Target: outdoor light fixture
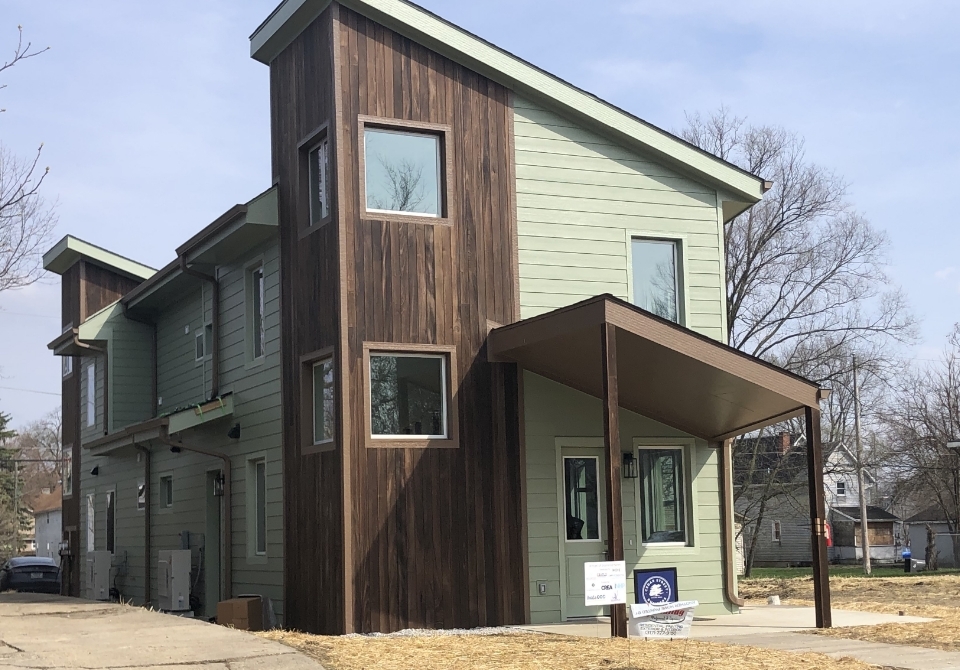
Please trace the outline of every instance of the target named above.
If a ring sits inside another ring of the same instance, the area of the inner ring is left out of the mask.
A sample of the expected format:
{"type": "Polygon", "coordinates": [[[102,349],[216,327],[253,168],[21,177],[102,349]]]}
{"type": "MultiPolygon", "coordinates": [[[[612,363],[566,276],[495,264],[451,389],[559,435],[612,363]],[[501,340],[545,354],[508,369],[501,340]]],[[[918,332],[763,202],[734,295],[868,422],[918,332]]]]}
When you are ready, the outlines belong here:
{"type": "Polygon", "coordinates": [[[622,454],[622,476],[626,479],[633,479],[638,478],[638,463],[633,453],[626,452],[622,454]]]}
{"type": "Polygon", "coordinates": [[[99,465],[95,466],[94,466],[90,472],[91,476],[98,476],[99,474],[99,465]]]}
{"type": "Polygon", "coordinates": [[[222,497],[224,494],[224,489],[225,479],[224,475],[220,472],[213,481],[213,490],[214,496],[218,497],[222,497]]]}
{"type": "Polygon", "coordinates": [[[241,428],[240,423],[236,423],[227,433],[227,437],[231,439],[240,439],[241,435],[241,428]]]}
{"type": "Polygon", "coordinates": [[[177,454],[181,453],[182,449],[178,446],[170,446],[170,451],[175,454],[177,454]]]}

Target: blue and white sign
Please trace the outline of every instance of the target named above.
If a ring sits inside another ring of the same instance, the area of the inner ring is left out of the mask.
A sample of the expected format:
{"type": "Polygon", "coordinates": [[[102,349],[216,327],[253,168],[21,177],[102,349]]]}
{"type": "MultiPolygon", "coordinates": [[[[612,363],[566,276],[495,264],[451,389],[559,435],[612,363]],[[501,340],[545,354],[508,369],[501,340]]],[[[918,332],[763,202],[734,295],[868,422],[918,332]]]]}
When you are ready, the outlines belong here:
{"type": "Polygon", "coordinates": [[[662,568],[664,569],[634,570],[636,602],[644,604],[659,605],[678,601],[676,568],[662,568]]]}
{"type": "Polygon", "coordinates": [[[608,561],[606,562],[584,562],[585,590],[585,605],[589,607],[619,604],[626,604],[627,598],[625,561],[608,561]]]}

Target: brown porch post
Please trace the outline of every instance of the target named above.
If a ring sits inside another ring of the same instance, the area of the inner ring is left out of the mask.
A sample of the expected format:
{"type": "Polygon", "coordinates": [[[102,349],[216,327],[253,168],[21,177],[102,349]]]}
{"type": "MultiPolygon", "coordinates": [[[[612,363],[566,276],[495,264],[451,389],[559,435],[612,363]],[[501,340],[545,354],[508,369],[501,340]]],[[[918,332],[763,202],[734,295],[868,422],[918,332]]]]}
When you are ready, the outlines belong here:
{"type": "Polygon", "coordinates": [[[807,452],[807,466],[809,501],[811,521],[811,533],[815,607],[816,611],[816,624],[818,628],[832,628],[832,621],[826,540],[825,535],[825,512],[820,409],[816,407],[806,406],[805,417],[807,452]]]}
{"type": "MultiPolygon", "coordinates": [[[[601,326],[601,337],[604,419],[604,444],[606,451],[606,476],[607,538],[608,544],[607,561],[624,561],[621,492],[621,449],[620,444],[616,336],[616,328],[604,322],[601,326]]],[[[626,605],[610,605],[611,637],[627,637],[626,605]]]]}

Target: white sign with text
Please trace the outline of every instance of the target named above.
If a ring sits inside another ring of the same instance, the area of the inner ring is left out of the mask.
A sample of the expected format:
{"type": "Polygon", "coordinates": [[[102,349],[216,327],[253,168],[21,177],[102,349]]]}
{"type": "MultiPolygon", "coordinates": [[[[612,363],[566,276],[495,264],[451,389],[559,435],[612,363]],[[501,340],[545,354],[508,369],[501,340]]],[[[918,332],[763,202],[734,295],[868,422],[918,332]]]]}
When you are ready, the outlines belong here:
{"type": "Polygon", "coordinates": [[[627,600],[626,575],[625,561],[607,561],[603,562],[584,562],[585,582],[585,605],[589,607],[618,604],[626,604],[627,600]]]}
{"type": "Polygon", "coordinates": [[[684,638],[689,637],[695,607],[699,605],[698,601],[682,601],[656,605],[644,604],[634,604],[630,606],[630,616],[628,624],[628,633],[630,637],[655,638],[684,638]]]}

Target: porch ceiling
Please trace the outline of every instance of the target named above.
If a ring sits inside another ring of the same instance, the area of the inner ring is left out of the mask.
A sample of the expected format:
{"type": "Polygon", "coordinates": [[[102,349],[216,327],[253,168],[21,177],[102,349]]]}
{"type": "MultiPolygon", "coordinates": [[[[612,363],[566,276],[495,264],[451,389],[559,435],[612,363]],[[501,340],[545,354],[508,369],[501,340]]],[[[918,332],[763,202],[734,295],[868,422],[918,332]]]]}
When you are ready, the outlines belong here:
{"type": "Polygon", "coordinates": [[[616,326],[617,370],[620,406],[702,439],[719,441],[803,414],[805,406],[816,407],[824,392],[815,383],[660,318],[608,294],[490,331],[487,346],[491,362],[516,362],[524,368],[597,397],[602,397],[600,323],[616,326]]]}

